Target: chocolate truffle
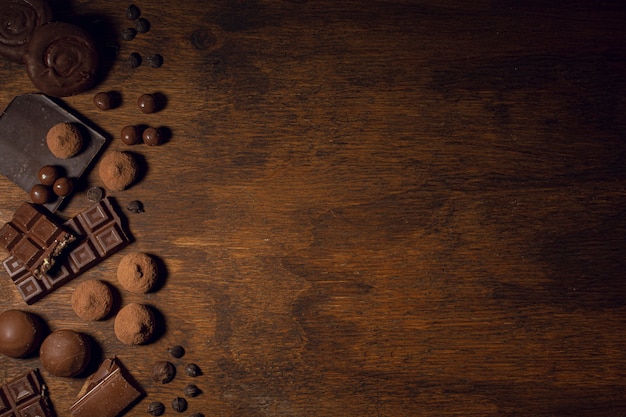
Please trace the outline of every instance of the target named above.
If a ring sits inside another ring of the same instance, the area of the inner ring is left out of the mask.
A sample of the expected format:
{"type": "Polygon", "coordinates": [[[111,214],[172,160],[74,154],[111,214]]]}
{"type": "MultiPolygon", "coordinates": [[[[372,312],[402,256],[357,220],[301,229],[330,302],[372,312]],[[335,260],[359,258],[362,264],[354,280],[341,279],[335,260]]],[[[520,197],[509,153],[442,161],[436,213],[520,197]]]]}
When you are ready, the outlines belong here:
{"type": "Polygon", "coordinates": [[[0,316],[0,353],[10,357],[17,358],[25,357],[34,352],[39,348],[44,334],[44,327],[40,320],[30,313],[19,310],[5,310],[0,316]]]}
{"type": "Polygon", "coordinates": [[[40,26],[35,29],[23,58],[26,65],[27,73],[33,84],[44,93],[50,96],[62,97],[74,95],[83,92],[95,83],[99,59],[98,48],[94,40],[86,31],[75,25],[63,22],[51,22],[40,26]]]}
{"type": "Polygon", "coordinates": [[[46,142],[50,151],[56,158],[65,159],[70,158],[78,154],[82,148],[83,142],[80,132],[76,126],[70,123],[59,123],[50,128],[46,136],[46,142]]]}
{"type": "Polygon", "coordinates": [[[150,255],[140,252],[131,252],[123,257],[118,265],[117,276],[119,283],[127,290],[134,293],[148,293],[154,286],[158,277],[158,267],[155,261],[150,255]]]}
{"type": "Polygon", "coordinates": [[[129,345],[136,345],[143,344],[149,341],[155,330],[155,318],[150,308],[142,304],[136,303],[131,303],[122,308],[118,313],[115,319],[114,326],[114,331],[117,338],[123,343],[129,345]]]}
{"type": "Polygon", "coordinates": [[[55,376],[68,377],[77,376],[83,372],[88,366],[91,356],[91,347],[88,339],[84,334],[67,329],[62,329],[51,333],[43,342],[40,349],[40,358],[42,366],[49,372],[55,376]]]}
{"type": "Polygon", "coordinates": [[[128,152],[112,151],[103,157],[99,166],[99,175],[104,184],[109,190],[116,191],[120,191],[125,189],[131,185],[136,179],[138,175],[138,165],[133,155],[128,152]]]}
{"type": "Polygon", "coordinates": [[[76,287],[72,295],[71,300],[72,307],[77,316],[85,320],[93,321],[100,320],[106,317],[111,310],[113,303],[113,295],[109,286],[101,280],[89,280],[81,283],[76,287]]]}

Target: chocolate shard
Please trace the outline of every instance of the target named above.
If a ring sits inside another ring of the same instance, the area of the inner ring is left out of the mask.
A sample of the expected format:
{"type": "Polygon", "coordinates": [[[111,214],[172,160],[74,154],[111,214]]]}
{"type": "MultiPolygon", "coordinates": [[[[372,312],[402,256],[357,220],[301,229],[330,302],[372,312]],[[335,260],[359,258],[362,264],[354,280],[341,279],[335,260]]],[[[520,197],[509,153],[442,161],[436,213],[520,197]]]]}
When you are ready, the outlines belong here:
{"type": "Polygon", "coordinates": [[[78,417],[116,417],[144,395],[143,391],[117,358],[114,357],[103,361],[97,371],[88,378],[80,392],[77,399],[70,408],[71,415],[78,417]]]}
{"type": "Polygon", "coordinates": [[[21,416],[56,417],[47,395],[47,388],[36,368],[0,387],[0,416],[4,417],[21,416]]]}
{"type": "Polygon", "coordinates": [[[0,245],[9,251],[14,258],[20,261],[31,274],[39,279],[54,266],[56,259],[76,237],[71,233],[58,225],[52,220],[51,215],[42,209],[38,209],[35,205],[25,202],[16,210],[11,221],[5,224],[0,230],[0,245]]]}
{"type": "Polygon", "coordinates": [[[77,241],[70,246],[57,261],[55,267],[38,278],[34,276],[21,260],[12,255],[3,262],[5,268],[25,302],[30,305],[128,245],[131,239],[110,198],[104,198],[94,205],[76,215],[62,225],[77,237],[77,241]]]}

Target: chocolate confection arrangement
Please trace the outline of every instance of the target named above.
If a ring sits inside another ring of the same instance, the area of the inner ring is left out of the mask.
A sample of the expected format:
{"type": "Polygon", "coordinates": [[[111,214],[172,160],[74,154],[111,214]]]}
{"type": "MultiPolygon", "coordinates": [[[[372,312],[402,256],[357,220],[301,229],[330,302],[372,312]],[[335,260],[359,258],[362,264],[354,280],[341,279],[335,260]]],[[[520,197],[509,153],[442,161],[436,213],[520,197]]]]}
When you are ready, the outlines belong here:
{"type": "Polygon", "coordinates": [[[129,244],[131,240],[129,233],[125,230],[122,220],[116,211],[110,198],[105,198],[64,223],[64,227],[73,232],[77,238],[77,242],[69,248],[66,255],[52,271],[38,278],[31,273],[21,260],[14,256],[7,258],[3,264],[25,302],[31,304],[63,285],[129,244]]]}
{"type": "MultiPolygon", "coordinates": [[[[11,254],[2,264],[25,303],[31,305],[129,245],[132,239],[113,199],[105,196],[103,188],[92,186],[86,196],[94,204],[63,222],[53,215],[95,161],[107,140],[103,134],[48,96],[62,97],[80,94],[94,85],[100,61],[97,44],[86,31],[72,24],[54,21],[49,5],[43,0],[0,0],[0,55],[26,66],[26,71],[34,86],[44,93],[16,96],[0,117],[0,172],[30,195],[32,203],[24,202],[0,231],[0,242],[11,254]]],[[[8,310],[0,314],[0,353],[10,357],[23,358],[38,353],[41,367],[53,377],[68,378],[83,378],[93,357],[94,339],[70,328],[56,329],[46,336],[46,325],[34,314],[17,310],[8,310]]],[[[114,312],[113,332],[120,342],[128,346],[152,343],[160,324],[155,307],[132,301],[115,312],[114,293],[107,282],[93,279],[80,283],[72,293],[71,306],[78,318],[87,321],[103,320],[114,312]]],[[[89,376],[69,411],[73,416],[112,417],[121,415],[146,394],[117,358],[104,360],[95,373],[89,376]]],[[[0,392],[0,417],[29,416],[55,416],[38,370],[34,370],[4,386],[0,392]]],[[[120,260],[117,272],[118,282],[124,290],[139,295],[154,291],[159,275],[158,259],[142,252],[131,252],[120,260]]],[[[125,191],[140,178],[140,169],[136,156],[131,152],[110,151],[99,162],[98,173],[104,186],[111,191],[125,191]]],[[[149,146],[161,145],[166,139],[164,129],[137,124],[122,129],[122,142],[128,145],[142,142],[149,146]]],[[[135,22],[131,37],[151,31],[150,23],[136,6],[130,5],[125,16],[135,22]]],[[[140,113],[147,115],[163,110],[161,98],[145,93],[137,102],[140,113]]],[[[116,93],[99,92],[91,99],[97,108],[104,111],[114,109],[120,102],[116,93]]],[[[163,360],[161,383],[169,383],[176,375],[175,364],[163,360]]],[[[187,399],[177,396],[170,402],[173,411],[182,412],[188,408],[187,399]]],[[[152,54],[145,59],[149,67],[158,68],[164,64],[161,54],[152,54]]],[[[181,394],[190,398],[201,394],[201,389],[189,383],[181,394]]],[[[144,211],[141,201],[133,200],[127,206],[128,211],[136,214],[144,211]]],[[[185,375],[194,377],[200,374],[198,365],[186,364],[185,375]]],[[[183,357],[184,349],[178,345],[169,352],[173,358],[183,357]]]]}
{"type": "Polygon", "coordinates": [[[58,257],[76,237],[66,229],[59,226],[44,211],[37,208],[32,204],[25,202],[15,212],[12,220],[0,229],[0,245],[10,251],[12,257],[34,276],[38,279],[52,269],[58,257]]]}
{"type": "MultiPolygon", "coordinates": [[[[108,139],[84,120],[66,109],[50,98],[40,94],[26,94],[15,97],[0,116],[0,172],[26,192],[30,192],[33,186],[40,182],[39,175],[40,169],[45,166],[53,166],[62,171],[65,177],[78,181],[99,153],[108,139]],[[73,157],[66,159],[56,158],[48,148],[46,141],[46,137],[50,129],[58,123],[70,123],[79,128],[83,143],[80,153],[73,157]]],[[[66,197],[58,197],[50,202],[43,205],[54,213],[66,197]]]]}
{"type": "Polygon", "coordinates": [[[31,417],[55,417],[55,414],[50,404],[47,393],[47,389],[38,370],[35,369],[22,376],[15,379],[0,387],[0,417],[14,417],[18,416],[31,417]]]}

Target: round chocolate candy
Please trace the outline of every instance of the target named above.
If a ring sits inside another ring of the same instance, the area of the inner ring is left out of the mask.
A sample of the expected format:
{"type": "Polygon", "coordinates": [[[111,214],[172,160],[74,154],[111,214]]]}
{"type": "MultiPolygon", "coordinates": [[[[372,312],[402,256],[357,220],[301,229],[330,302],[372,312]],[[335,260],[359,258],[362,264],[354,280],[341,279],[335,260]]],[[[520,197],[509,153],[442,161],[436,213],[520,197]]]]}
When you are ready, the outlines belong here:
{"type": "Polygon", "coordinates": [[[129,125],[122,128],[121,133],[121,138],[122,142],[128,145],[133,145],[141,143],[142,138],[137,127],[133,125],[129,125]]]}
{"type": "Polygon", "coordinates": [[[0,55],[17,63],[23,63],[23,56],[34,32],[36,28],[51,21],[53,17],[50,6],[46,0],[0,0],[0,55]]]}
{"type": "Polygon", "coordinates": [[[52,165],[46,165],[41,167],[38,173],[38,178],[41,184],[48,186],[52,186],[56,180],[62,176],[62,172],[60,167],[52,165]]]}
{"type": "Polygon", "coordinates": [[[0,353],[13,358],[22,358],[27,356],[36,351],[39,347],[43,338],[44,332],[44,326],[38,318],[27,312],[12,309],[7,310],[0,314],[0,353]]]}
{"type": "Polygon", "coordinates": [[[73,190],[73,182],[70,178],[66,177],[61,177],[55,181],[53,187],[53,191],[57,196],[64,197],[70,194],[73,190]]]}
{"type": "Polygon", "coordinates": [[[152,113],[156,111],[156,104],[154,96],[150,94],[143,94],[143,95],[139,97],[138,102],[137,102],[140,109],[143,113],[148,114],[152,113]]]}
{"type": "Polygon", "coordinates": [[[40,349],[40,358],[42,366],[49,372],[55,376],[68,377],[76,376],[82,373],[87,367],[91,358],[91,348],[89,340],[85,335],[68,329],[56,330],[44,339],[40,349]]]}
{"type": "Polygon", "coordinates": [[[38,204],[45,204],[51,201],[52,197],[52,192],[49,187],[42,184],[34,184],[30,191],[30,197],[33,203],[38,204]]]}
{"type": "Polygon", "coordinates": [[[24,56],[28,75],[34,85],[44,93],[51,96],[62,97],[74,95],[82,92],[92,86],[95,81],[99,58],[97,46],[92,37],[84,30],[73,24],[61,22],[51,22],[36,28],[24,56]]]}
{"type": "Polygon", "coordinates": [[[162,137],[160,132],[157,128],[151,127],[149,127],[144,130],[142,137],[143,137],[144,144],[145,143],[150,146],[156,146],[160,145],[162,141],[162,137]]]}
{"type": "Polygon", "coordinates": [[[102,110],[110,110],[113,106],[113,102],[112,98],[110,94],[106,92],[98,92],[94,97],[94,103],[96,107],[102,110]]]}

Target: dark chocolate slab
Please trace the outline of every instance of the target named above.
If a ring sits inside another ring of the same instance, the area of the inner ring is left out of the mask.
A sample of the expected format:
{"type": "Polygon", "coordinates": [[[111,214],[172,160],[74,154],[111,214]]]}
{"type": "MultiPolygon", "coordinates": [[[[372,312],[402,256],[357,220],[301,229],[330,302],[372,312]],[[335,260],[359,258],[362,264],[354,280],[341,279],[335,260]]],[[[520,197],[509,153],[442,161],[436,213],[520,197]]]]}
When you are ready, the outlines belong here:
{"type": "MultiPolygon", "coordinates": [[[[27,94],[15,97],[0,116],[0,173],[15,183],[26,192],[30,192],[32,186],[38,183],[38,170],[45,165],[54,165],[62,167],[66,175],[76,182],[85,172],[106,142],[106,137],[76,115],[65,109],[47,96],[40,94],[27,94]],[[49,129],[56,124],[62,122],[69,122],[78,126],[83,137],[83,147],[79,154],[69,159],[60,159],[55,157],[48,148],[46,142],[46,135],[49,129]]],[[[64,199],[58,196],[55,200],[45,205],[50,211],[54,212],[64,199]]]]}
{"type": "Polygon", "coordinates": [[[70,407],[70,411],[73,416],[80,417],[116,417],[125,410],[138,399],[143,396],[143,392],[135,381],[121,364],[117,358],[105,359],[96,372],[88,378],[75,403],[70,407]]]}
{"type": "Polygon", "coordinates": [[[24,375],[15,379],[0,387],[0,417],[55,417],[55,414],[50,404],[47,395],[46,388],[37,369],[36,369],[24,375]]]}
{"type": "Polygon", "coordinates": [[[0,229],[0,245],[9,251],[14,258],[20,261],[28,271],[36,277],[40,277],[54,266],[56,259],[76,237],[65,229],[55,223],[45,210],[39,209],[33,204],[25,202],[16,210],[11,221],[3,225],[0,229]]]}
{"type": "Polygon", "coordinates": [[[5,268],[25,302],[30,305],[63,285],[129,244],[131,240],[130,234],[126,231],[122,221],[109,198],[105,198],[94,205],[78,214],[62,225],[77,237],[76,242],[66,250],[53,269],[38,279],[25,267],[23,262],[12,255],[3,262],[5,268]]]}

